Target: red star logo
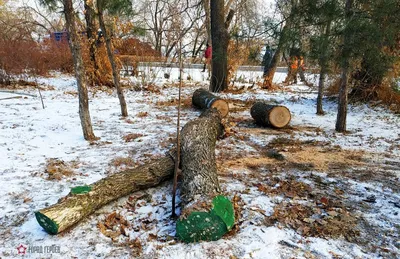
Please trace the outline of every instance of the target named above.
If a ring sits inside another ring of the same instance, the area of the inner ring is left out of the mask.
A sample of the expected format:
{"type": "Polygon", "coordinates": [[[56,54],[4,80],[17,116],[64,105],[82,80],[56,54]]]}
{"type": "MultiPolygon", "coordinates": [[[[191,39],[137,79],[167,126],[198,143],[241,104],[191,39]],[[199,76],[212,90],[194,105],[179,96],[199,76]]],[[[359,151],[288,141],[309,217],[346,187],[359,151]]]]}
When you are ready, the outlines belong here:
{"type": "Polygon", "coordinates": [[[26,253],[27,247],[25,245],[21,244],[17,247],[18,254],[25,255],[26,253]]]}

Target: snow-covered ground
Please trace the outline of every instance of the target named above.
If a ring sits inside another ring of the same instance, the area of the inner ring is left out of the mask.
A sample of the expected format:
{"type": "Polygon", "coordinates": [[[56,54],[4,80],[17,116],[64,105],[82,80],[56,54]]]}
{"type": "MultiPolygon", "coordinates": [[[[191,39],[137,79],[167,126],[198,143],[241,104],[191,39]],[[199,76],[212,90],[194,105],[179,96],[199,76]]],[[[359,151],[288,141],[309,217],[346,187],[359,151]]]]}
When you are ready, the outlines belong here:
{"type": "MultiPolygon", "coordinates": [[[[121,199],[104,207],[68,231],[56,236],[49,235],[38,225],[34,216],[35,211],[55,203],[69,192],[71,187],[92,183],[124,168],[123,162],[117,163],[118,159],[128,158],[135,166],[163,154],[171,144],[175,136],[177,111],[174,102],[177,98],[177,69],[148,69],[145,81],[152,80],[156,87],[141,91],[125,90],[129,117],[122,120],[116,93],[98,90],[90,93],[90,108],[94,131],[100,140],[90,143],[83,139],[78,113],[78,102],[75,78],[57,73],[52,78],[38,78],[38,83],[52,90],[43,90],[44,110],[38,97],[24,96],[18,99],[3,99],[19,94],[0,93],[0,247],[0,258],[18,258],[17,247],[21,245],[28,247],[56,246],[60,250],[55,253],[39,253],[31,250],[24,258],[127,258],[141,256],[145,258],[392,258],[400,257],[400,183],[400,117],[378,107],[371,108],[366,105],[349,106],[347,127],[350,132],[343,134],[334,132],[337,105],[334,100],[324,99],[325,116],[315,116],[316,90],[300,84],[281,88],[272,92],[262,90],[252,83],[261,77],[261,72],[244,72],[237,76],[236,87],[249,90],[234,91],[220,95],[229,100],[231,108],[230,133],[217,143],[217,155],[222,189],[232,198],[236,197],[240,216],[235,233],[215,242],[184,244],[175,239],[175,224],[171,217],[171,182],[121,199]],[[250,104],[256,100],[262,100],[287,106],[291,110],[292,118],[289,129],[277,130],[257,127],[252,121],[249,112],[250,104]],[[130,223],[125,234],[112,239],[101,232],[97,225],[113,212],[117,212],[130,223]],[[70,167],[73,173],[51,180],[46,169],[49,159],[57,159],[70,167]],[[302,213],[282,215],[296,206],[310,211],[309,217],[292,219],[302,213]],[[284,155],[285,161],[278,161],[266,155],[272,149],[284,155]],[[344,229],[341,235],[326,227],[330,224],[344,229]],[[127,143],[123,137],[132,133],[141,135],[127,143]],[[165,72],[171,72],[170,80],[162,78],[165,72]],[[318,229],[309,222],[319,221],[318,229]]],[[[188,99],[196,88],[207,87],[207,74],[189,68],[184,74],[183,98],[188,99]]],[[[183,106],[181,126],[201,113],[191,107],[183,106]]],[[[17,91],[37,95],[37,90],[30,88],[17,91]]],[[[273,81],[281,82],[286,75],[278,73],[273,81]]],[[[141,79],[124,79],[140,86],[141,79]]]]}

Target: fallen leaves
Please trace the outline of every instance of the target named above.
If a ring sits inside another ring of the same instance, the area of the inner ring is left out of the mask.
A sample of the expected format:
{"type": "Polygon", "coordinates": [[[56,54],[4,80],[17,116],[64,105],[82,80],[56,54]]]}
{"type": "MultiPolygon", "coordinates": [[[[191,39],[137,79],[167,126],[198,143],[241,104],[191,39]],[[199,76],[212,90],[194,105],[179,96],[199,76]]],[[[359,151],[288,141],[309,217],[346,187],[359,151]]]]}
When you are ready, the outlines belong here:
{"type": "Polygon", "coordinates": [[[298,233],[304,236],[308,236],[328,238],[337,238],[341,236],[345,237],[349,241],[360,234],[357,228],[357,221],[358,219],[344,208],[333,207],[323,208],[319,208],[317,203],[313,202],[308,202],[303,204],[292,202],[283,202],[275,207],[272,215],[265,220],[269,224],[277,222],[284,226],[292,228],[298,233]]]}
{"type": "Polygon", "coordinates": [[[47,179],[50,180],[60,180],[65,177],[69,177],[76,174],[75,173],[73,169],[74,169],[78,168],[78,164],[80,164],[76,161],[73,161],[69,163],[57,158],[50,158],[45,162],[47,162],[46,166],[45,171],[48,175],[47,179]]]}
{"type": "Polygon", "coordinates": [[[105,218],[104,222],[98,222],[97,226],[101,233],[106,236],[112,239],[112,241],[117,241],[117,238],[121,235],[128,237],[129,235],[127,228],[128,229],[130,225],[127,220],[118,213],[114,212],[110,214],[105,218]]]}
{"type": "Polygon", "coordinates": [[[143,134],[133,133],[129,133],[131,134],[128,134],[122,137],[125,142],[131,142],[141,137],[143,137],[143,134]]]}

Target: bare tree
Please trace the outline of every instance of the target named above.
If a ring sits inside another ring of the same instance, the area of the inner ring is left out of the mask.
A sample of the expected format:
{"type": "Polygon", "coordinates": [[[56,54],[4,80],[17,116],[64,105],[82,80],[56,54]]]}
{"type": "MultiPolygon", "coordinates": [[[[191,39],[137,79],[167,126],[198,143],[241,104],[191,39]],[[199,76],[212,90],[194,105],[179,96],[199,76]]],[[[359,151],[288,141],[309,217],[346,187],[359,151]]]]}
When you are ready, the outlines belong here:
{"type": "MultiPolygon", "coordinates": [[[[98,72],[98,66],[96,56],[96,35],[97,37],[96,29],[96,25],[95,21],[96,15],[93,4],[93,1],[88,0],[84,0],[85,17],[86,25],[86,32],[89,43],[89,51],[90,59],[92,63],[94,71],[94,73],[92,77],[96,77],[98,72]]],[[[92,78],[91,82],[95,81],[92,78]]]]}
{"type": "MultiPolygon", "coordinates": [[[[338,111],[335,130],[339,132],[345,132],[346,130],[347,109],[348,103],[348,83],[349,61],[349,54],[350,52],[349,47],[349,43],[351,39],[351,31],[345,29],[343,37],[342,55],[341,70],[340,89],[339,93],[338,106],[338,111]]],[[[345,19],[348,24],[353,14],[352,11],[354,0],[346,0],[345,9],[345,19]]]]}
{"type": "Polygon", "coordinates": [[[225,17],[224,0],[212,0],[210,5],[211,9],[211,26],[212,44],[213,42],[212,51],[212,75],[211,80],[210,91],[214,92],[218,92],[223,91],[227,88],[227,76],[228,72],[227,63],[228,45],[229,37],[227,29],[225,26],[225,17]]]}
{"type": "MultiPolygon", "coordinates": [[[[181,18],[183,23],[180,37],[184,38],[188,35],[195,36],[201,32],[198,28],[203,26],[199,24],[203,15],[200,0],[154,0],[150,1],[142,1],[140,10],[139,11],[140,15],[137,17],[142,21],[137,21],[144,23],[144,27],[150,32],[147,36],[152,43],[156,51],[162,53],[167,57],[175,55],[174,51],[178,42],[175,37],[176,30],[174,21],[181,18]]],[[[201,41],[197,40],[196,45],[201,41]]],[[[195,47],[196,51],[197,52],[198,47],[195,47]]]]}
{"type": "Polygon", "coordinates": [[[88,94],[87,85],[85,74],[85,68],[83,64],[81,46],[79,41],[79,37],[77,31],[74,11],[73,7],[72,0],[63,0],[64,12],[66,23],[67,30],[69,34],[69,45],[72,53],[74,64],[75,72],[75,76],[77,80],[78,91],[79,95],[79,112],[81,123],[82,128],[85,140],[95,140],[96,138],[93,132],[89,110],[88,94]]]}
{"type": "Polygon", "coordinates": [[[123,91],[120,82],[119,71],[116,64],[111,39],[110,33],[107,29],[104,20],[104,14],[105,0],[97,0],[98,17],[101,29],[105,40],[107,51],[108,58],[111,64],[113,77],[113,82],[115,87],[116,87],[121,109],[121,113],[123,117],[124,117],[128,116],[127,107],[123,91]]]}

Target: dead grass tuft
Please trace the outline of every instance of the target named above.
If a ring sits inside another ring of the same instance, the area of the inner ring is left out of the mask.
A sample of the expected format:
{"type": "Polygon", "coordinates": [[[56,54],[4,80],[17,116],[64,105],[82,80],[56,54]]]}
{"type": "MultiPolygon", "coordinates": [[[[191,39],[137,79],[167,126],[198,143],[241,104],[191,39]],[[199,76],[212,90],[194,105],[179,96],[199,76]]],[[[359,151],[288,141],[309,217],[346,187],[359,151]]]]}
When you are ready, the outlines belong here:
{"type": "Polygon", "coordinates": [[[51,158],[47,159],[46,164],[45,173],[48,174],[47,180],[60,180],[65,177],[69,177],[73,175],[75,175],[74,169],[77,169],[79,164],[77,161],[73,161],[69,163],[64,162],[64,161],[57,158],[51,158]]]}
{"type": "MultiPolygon", "coordinates": [[[[176,99],[170,99],[166,101],[160,101],[156,102],[156,105],[161,107],[166,106],[178,106],[178,100],[176,99]]],[[[192,101],[191,97],[186,97],[188,98],[182,98],[181,101],[181,107],[184,108],[188,108],[192,107],[192,101]]]]}
{"type": "Polygon", "coordinates": [[[148,116],[148,112],[139,112],[137,115],[137,117],[141,118],[146,117],[148,116]]]}
{"type": "Polygon", "coordinates": [[[128,157],[117,157],[113,159],[112,159],[110,163],[110,165],[114,166],[115,167],[127,166],[128,167],[134,167],[136,164],[134,160],[132,158],[128,157]]]}
{"type": "Polygon", "coordinates": [[[122,137],[123,138],[125,142],[131,142],[137,139],[138,138],[143,137],[143,134],[133,133],[129,133],[131,134],[128,134],[122,137]]]}

